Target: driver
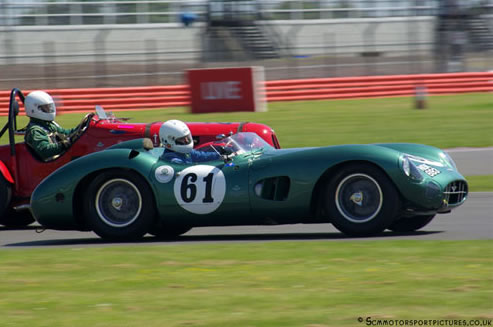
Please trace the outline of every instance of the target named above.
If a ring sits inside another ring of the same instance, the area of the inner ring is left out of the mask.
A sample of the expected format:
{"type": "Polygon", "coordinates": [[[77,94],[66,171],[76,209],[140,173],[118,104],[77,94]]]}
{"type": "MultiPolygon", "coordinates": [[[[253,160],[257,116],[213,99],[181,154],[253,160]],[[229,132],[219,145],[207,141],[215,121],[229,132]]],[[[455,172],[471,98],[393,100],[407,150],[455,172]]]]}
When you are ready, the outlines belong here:
{"type": "Polygon", "coordinates": [[[72,144],[68,136],[77,129],[75,128],[68,130],[63,128],[54,121],[56,114],[56,107],[52,98],[48,93],[41,91],[33,91],[26,96],[24,102],[26,114],[31,118],[26,129],[25,142],[38,155],[41,160],[46,161],[53,159],[67,149],[72,144]]]}
{"type": "Polygon", "coordinates": [[[219,159],[222,157],[218,153],[212,152],[199,151],[193,149],[193,142],[191,133],[187,125],[181,121],[177,120],[169,120],[161,125],[159,133],[160,140],[165,149],[162,158],[171,162],[179,164],[210,161],[219,159]]]}

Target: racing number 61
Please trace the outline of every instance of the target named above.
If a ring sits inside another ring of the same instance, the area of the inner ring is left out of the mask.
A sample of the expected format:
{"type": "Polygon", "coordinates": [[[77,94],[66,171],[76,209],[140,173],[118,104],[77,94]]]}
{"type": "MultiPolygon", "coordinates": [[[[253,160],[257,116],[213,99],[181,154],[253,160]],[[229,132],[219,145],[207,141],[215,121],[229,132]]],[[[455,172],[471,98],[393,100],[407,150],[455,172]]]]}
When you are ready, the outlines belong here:
{"type": "Polygon", "coordinates": [[[226,179],[222,170],[216,167],[207,165],[196,165],[184,169],[174,182],[173,191],[177,202],[183,209],[195,214],[209,214],[213,212],[221,206],[225,196],[226,190],[226,179]]]}
{"type": "MultiPolygon", "coordinates": [[[[189,173],[183,177],[180,189],[181,197],[185,203],[189,203],[194,201],[197,193],[197,185],[195,184],[197,180],[197,175],[194,173],[189,173]]],[[[201,202],[205,203],[211,203],[215,200],[212,197],[212,184],[214,173],[210,173],[202,179],[205,183],[205,195],[201,202]]]]}

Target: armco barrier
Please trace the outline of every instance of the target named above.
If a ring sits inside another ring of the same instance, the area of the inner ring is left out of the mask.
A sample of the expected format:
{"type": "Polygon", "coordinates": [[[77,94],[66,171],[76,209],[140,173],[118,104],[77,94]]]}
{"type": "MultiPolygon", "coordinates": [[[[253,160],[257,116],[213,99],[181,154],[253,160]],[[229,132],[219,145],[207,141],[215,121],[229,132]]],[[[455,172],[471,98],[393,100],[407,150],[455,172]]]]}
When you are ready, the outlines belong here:
{"type": "Polygon", "coordinates": [[[266,82],[267,101],[285,101],[331,99],[360,98],[415,95],[417,87],[425,90],[429,94],[450,94],[470,92],[493,92],[493,71],[484,73],[463,73],[441,74],[409,75],[379,76],[339,78],[332,78],[297,80],[273,81],[266,82]]]}
{"type": "MultiPolygon", "coordinates": [[[[178,106],[186,106],[190,104],[188,85],[175,85],[173,86],[128,87],[120,88],[98,88],[76,89],[54,89],[46,91],[52,95],[56,102],[58,112],[86,112],[93,111],[96,105],[100,105],[109,110],[129,110],[148,109],[178,106]]],[[[6,115],[8,110],[8,104],[10,91],[0,91],[0,115],[6,115]]],[[[23,90],[23,94],[27,95],[30,92],[23,90]]]]}
{"type": "MultiPolygon", "coordinates": [[[[307,79],[269,81],[265,82],[265,93],[268,101],[288,101],[334,99],[410,96],[415,94],[418,87],[429,95],[440,94],[449,94],[477,92],[493,92],[493,72],[480,72],[478,73],[462,73],[440,74],[351,77],[337,78],[307,79]]],[[[62,112],[89,112],[94,110],[95,105],[100,105],[109,110],[132,110],[161,108],[179,106],[187,106],[191,103],[188,85],[166,86],[109,88],[70,89],[60,89],[46,90],[57,100],[57,111],[62,112]]],[[[10,91],[0,91],[0,115],[7,116],[10,91]]]]}

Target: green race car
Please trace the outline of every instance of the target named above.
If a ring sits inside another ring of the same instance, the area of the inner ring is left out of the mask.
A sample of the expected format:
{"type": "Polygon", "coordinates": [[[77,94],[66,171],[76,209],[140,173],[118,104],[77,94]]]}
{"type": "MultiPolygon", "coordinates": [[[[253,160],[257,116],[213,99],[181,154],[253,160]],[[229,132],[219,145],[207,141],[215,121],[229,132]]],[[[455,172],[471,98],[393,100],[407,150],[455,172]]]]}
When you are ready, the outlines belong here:
{"type": "Polygon", "coordinates": [[[275,149],[255,134],[241,132],[202,146],[201,150],[219,152],[224,159],[202,163],[188,164],[171,163],[161,158],[164,148],[153,148],[151,140],[141,139],[121,143],[106,150],[88,155],[73,161],[55,171],[36,188],[31,198],[31,209],[36,220],[43,226],[50,229],[93,231],[103,238],[113,240],[136,240],[148,233],[161,237],[175,237],[199,226],[254,225],[305,223],[331,223],[346,235],[363,236],[378,234],[386,229],[402,232],[416,231],[429,223],[437,213],[447,213],[465,202],[468,192],[468,185],[450,157],[440,149],[424,145],[404,144],[346,145],[312,148],[275,149]]]}

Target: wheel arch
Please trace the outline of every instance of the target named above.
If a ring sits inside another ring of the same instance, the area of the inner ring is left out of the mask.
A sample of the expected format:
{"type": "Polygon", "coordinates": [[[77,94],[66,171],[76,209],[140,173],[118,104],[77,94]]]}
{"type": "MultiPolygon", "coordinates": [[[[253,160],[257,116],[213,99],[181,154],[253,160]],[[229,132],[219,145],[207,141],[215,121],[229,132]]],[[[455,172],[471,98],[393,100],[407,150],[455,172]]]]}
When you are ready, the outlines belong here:
{"type": "Polygon", "coordinates": [[[82,200],[86,191],[89,186],[90,182],[97,176],[102,173],[121,172],[123,171],[138,175],[147,185],[153,194],[152,200],[155,208],[157,202],[155,189],[153,187],[142,173],[135,169],[130,168],[126,167],[111,167],[97,170],[90,173],[80,180],[75,189],[73,196],[73,208],[74,218],[77,223],[85,230],[89,230],[88,226],[87,221],[83,215],[83,209],[84,201],[82,200]]]}
{"type": "Polygon", "coordinates": [[[315,185],[312,191],[311,201],[310,206],[310,210],[313,216],[318,218],[323,217],[327,217],[328,215],[324,208],[320,204],[323,197],[322,195],[325,194],[325,186],[336,173],[346,167],[351,165],[362,164],[371,166],[377,169],[385,175],[394,185],[397,191],[399,198],[402,199],[402,196],[399,191],[396,184],[388,173],[381,166],[376,163],[372,161],[366,160],[347,160],[330,167],[320,176],[315,185]]]}

